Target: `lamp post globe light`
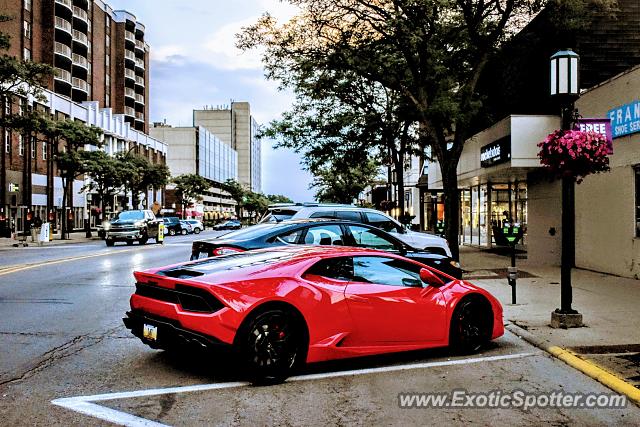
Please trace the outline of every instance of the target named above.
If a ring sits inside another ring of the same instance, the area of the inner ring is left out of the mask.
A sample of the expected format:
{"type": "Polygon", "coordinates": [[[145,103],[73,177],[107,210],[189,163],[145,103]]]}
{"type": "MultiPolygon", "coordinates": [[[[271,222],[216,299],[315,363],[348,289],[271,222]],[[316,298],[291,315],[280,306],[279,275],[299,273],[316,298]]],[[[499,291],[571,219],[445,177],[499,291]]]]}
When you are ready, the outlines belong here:
{"type": "MultiPolygon", "coordinates": [[[[562,241],[561,264],[561,307],[551,313],[551,326],[557,328],[582,327],[582,315],[572,308],[572,295],[571,272],[575,262],[575,184],[574,177],[564,176],[562,180],[562,241]]],[[[562,49],[550,57],[550,95],[559,103],[561,110],[562,130],[571,130],[577,114],[574,104],[579,97],[579,55],[570,49],[562,49]]]]}

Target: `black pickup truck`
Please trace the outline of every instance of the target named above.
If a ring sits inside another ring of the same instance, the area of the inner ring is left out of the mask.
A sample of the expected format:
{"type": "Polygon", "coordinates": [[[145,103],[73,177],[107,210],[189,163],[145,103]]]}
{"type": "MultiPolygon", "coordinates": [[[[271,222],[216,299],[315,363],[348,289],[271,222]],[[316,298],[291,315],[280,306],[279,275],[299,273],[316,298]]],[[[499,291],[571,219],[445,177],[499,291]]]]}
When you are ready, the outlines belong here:
{"type": "Polygon", "coordinates": [[[105,241],[107,246],[113,246],[116,241],[125,241],[128,245],[132,245],[136,240],[142,245],[146,244],[149,238],[155,239],[156,243],[162,243],[162,237],[159,238],[159,225],[163,223],[161,219],[157,219],[151,210],[129,210],[120,212],[105,225],[105,241]]]}

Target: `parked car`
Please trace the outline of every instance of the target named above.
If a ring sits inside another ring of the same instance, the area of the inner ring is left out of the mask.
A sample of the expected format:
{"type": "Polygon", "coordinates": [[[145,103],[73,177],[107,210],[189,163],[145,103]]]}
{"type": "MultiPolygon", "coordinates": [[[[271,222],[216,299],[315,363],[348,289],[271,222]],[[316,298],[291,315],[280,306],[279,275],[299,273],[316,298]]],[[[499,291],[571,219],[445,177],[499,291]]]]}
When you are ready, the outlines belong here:
{"type": "Polygon", "coordinates": [[[504,334],[502,307],[497,299],[481,288],[399,255],[363,248],[341,247],[288,246],[232,254],[143,271],[135,272],[136,290],[130,299],[130,309],[122,321],[132,333],[152,348],[189,352],[193,348],[232,349],[243,368],[241,372],[258,381],[281,381],[306,363],[426,348],[450,346],[463,353],[477,352],[489,341],[504,334]]]}
{"type": "Polygon", "coordinates": [[[179,234],[186,235],[188,231],[184,228],[180,221],[179,217],[164,217],[165,230],[165,234],[173,236],[179,234]]]}
{"type": "Polygon", "coordinates": [[[393,218],[382,212],[372,209],[348,205],[323,204],[319,203],[307,203],[303,204],[270,207],[267,213],[260,222],[276,222],[288,219],[325,218],[333,218],[358,222],[372,225],[394,235],[394,236],[413,247],[423,249],[435,253],[451,256],[451,252],[446,239],[432,234],[410,230],[393,218]]]}
{"type": "Polygon", "coordinates": [[[146,244],[149,238],[154,238],[157,243],[162,243],[158,239],[158,235],[160,220],[157,219],[151,210],[130,210],[117,213],[110,221],[104,224],[104,237],[107,246],[112,246],[118,241],[125,241],[128,245],[132,245],[136,240],[142,245],[146,244]]]}
{"type": "Polygon", "coordinates": [[[413,259],[442,271],[453,277],[462,278],[462,271],[460,265],[448,256],[412,247],[398,239],[393,235],[370,225],[346,221],[326,219],[310,219],[285,221],[278,223],[262,223],[243,229],[225,234],[212,239],[193,241],[191,260],[197,259],[203,254],[210,257],[236,252],[271,247],[302,244],[334,246],[350,246],[377,249],[401,255],[413,259]]]}
{"type": "Polygon", "coordinates": [[[198,220],[192,219],[191,219],[184,220],[191,225],[193,232],[193,233],[198,234],[205,229],[202,222],[198,220]]]}
{"type": "Polygon", "coordinates": [[[193,232],[193,228],[191,224],[185,220],[180,220],[180,223],[182,227],[182,234],[192,234],[193,232]]]}
{"type": "Polygon", "coordinates": [[[212,227],[213,230],[236,230],[241,228],[241,224],[239,220],[228,220],[221,223],[217,224],[212,227]]]}

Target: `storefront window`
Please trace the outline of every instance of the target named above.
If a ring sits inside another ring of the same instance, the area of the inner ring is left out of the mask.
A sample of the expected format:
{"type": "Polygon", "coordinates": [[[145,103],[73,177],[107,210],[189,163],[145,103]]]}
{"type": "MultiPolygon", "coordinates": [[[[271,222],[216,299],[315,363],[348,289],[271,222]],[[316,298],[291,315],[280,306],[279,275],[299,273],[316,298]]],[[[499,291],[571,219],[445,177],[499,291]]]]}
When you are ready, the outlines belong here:
{"type": "Polygon", "coordinates": [[[461,233],[461,240],[463,244],[470,244],[471,230],[471,192],[468,190],[462,190],[461,193],[461,233]]]}

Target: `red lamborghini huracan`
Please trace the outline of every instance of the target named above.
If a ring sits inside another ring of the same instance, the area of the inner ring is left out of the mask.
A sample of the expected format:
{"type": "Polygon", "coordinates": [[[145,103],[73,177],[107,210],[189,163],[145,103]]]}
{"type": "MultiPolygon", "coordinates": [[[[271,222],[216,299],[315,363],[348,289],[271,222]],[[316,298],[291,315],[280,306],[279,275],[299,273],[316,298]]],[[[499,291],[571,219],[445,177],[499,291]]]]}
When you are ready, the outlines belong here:
{"type": "Polygon", "coordinates": [[[502,308],[499,302],[485,290],[403,257],[375,250],[344,247],[297,246],[237,253],[133,273],[138,283],[130,301],[131,309],[123,320],[132,333],[153,348],[176,349],[191,345],[206,348],[229,347],[238,352],[245,368],[256,378],[284,378],[303,363],[451,345],[464,352],[477,351],[485,343],[504,334],[502,308]]]}

